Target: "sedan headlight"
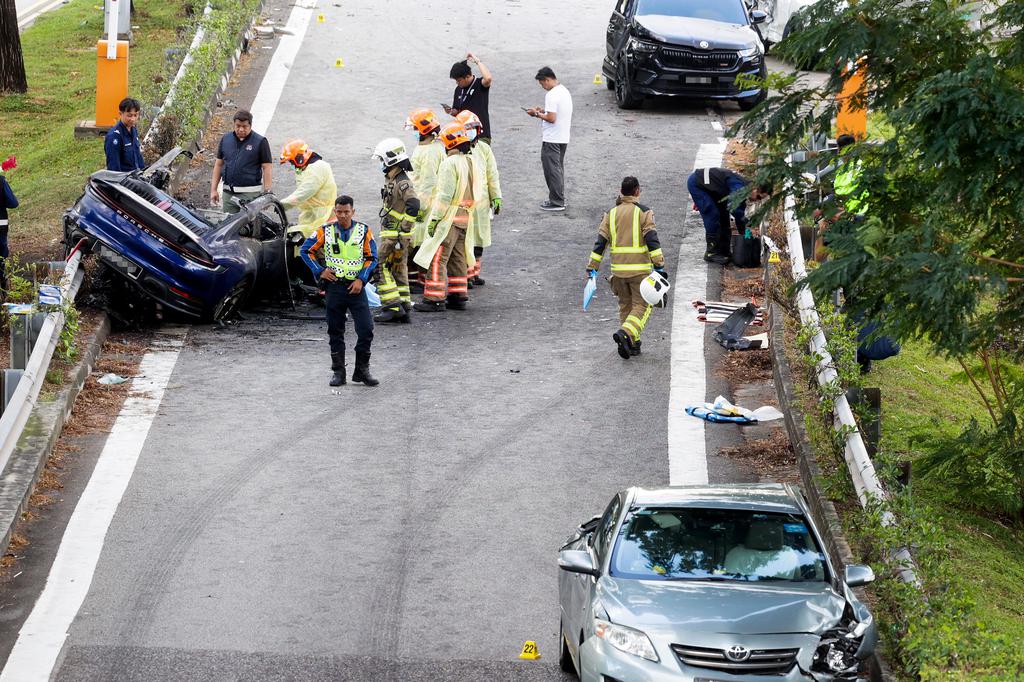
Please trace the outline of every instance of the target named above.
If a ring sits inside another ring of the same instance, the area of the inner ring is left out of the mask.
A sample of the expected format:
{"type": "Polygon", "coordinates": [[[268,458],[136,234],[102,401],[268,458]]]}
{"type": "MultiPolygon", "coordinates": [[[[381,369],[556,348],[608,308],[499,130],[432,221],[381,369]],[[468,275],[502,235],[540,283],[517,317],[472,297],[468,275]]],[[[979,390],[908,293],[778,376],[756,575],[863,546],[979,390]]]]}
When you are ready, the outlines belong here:
{"type": "Polygon", "coordinates": [[[602,619],[595,619],[595,634],[620,651],[655,662],[660,660],[650,640],[645,633],[635,629],[620,625],[614,624],[602,619]]]}

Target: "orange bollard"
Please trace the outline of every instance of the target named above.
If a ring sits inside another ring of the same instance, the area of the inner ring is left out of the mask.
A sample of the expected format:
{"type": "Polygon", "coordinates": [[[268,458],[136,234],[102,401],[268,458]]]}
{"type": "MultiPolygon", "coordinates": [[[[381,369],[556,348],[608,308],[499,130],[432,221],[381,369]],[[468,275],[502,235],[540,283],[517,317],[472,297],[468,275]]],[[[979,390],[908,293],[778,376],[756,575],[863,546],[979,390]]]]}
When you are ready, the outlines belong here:
{"type": "Polygon", "coordinates": [[[118,106],[121,100],[128,96],[129,50],[129,43],[125,41],[116,41],[116,59],[107,59],[107,40],[99,40],[97,48],[97,81],[96,96],[95,125],[112,127],[118,120],[118,106]]]}
{"type": "Polygon", "coordinates": [[[837,135],[851,134],[858,140],[863,140],[867,135],[867,116],[868,112],[866,106],[856,108],[853,101],[856,96],[862,95],[865,87],[865,71],[866,67],[862,61],[852,69],[848,67],[845,71],[846,77],[843,88],[838,98],[839,102],[839,110],[836,123],[837,135]]]}

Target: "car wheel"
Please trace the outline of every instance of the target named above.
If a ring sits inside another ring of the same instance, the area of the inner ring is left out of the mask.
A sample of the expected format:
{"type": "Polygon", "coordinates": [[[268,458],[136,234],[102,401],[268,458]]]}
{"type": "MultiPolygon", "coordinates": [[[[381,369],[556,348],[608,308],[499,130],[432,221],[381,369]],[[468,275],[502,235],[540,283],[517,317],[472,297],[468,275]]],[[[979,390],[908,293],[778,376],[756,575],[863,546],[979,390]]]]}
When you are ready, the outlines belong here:
{"type": "Polygon", "coordinates": [[[616,90],[615,89],[615,80],[611,78],[606,78],[606,86],[607,90],[612,91],[616,90]]]}
{"type": "Polygon", "coordinates": [[[562,671],[579,675],[567,646],[564,631],[560,621],[559,632],[559,666],[562,671]]]}
{"type": "Polygon", "coordinates": [[[229,318],[238,312],[241,308],[248,296],[252,281],[250,277],[245,277],[233,286],[231,290],[220,301],[215,308],[213,314],[213,320],[218,321],[229,318]]]}
{"type": "Polygon", "coordinates": [[[636,109],[642,106],[643,99],[633,94],[627,72],[625,60],[620,58],[614,83],[614,88],[617,106],[621,109],[636,109]]]}
{"type": "Polygon", "coordinates": [[[758,94],[750,97],[742,98],[738,99],[737,102],[742,111],[750,111],[758,104],[765,100],[767,95],[767,90],[761,90],[758,94]]]}

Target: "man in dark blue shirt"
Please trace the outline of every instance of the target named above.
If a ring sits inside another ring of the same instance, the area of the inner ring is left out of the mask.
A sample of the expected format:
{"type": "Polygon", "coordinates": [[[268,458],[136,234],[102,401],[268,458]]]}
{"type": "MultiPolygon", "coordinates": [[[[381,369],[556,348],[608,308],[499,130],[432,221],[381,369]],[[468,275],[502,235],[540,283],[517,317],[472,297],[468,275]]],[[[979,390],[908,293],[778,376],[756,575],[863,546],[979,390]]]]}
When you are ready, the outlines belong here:
{"type": "Polygon", "coordinates": [[[9,255],[8,238],[8,209],[18,208],[19,203],[3,173],[15,167],[15,162],[13,156],[0,166],[0,288],[5,299],[7,287],[6,260],[9,255]]]}
{"type": "Polygon", "coordinates": [[[120,120],[106,135],[104,147],[106,158],[106,169],[112,171],[126,172],[144,168],[145,164],[141,151],[137,129],[137,123],[139,118],[141,107],[139,102],[132,98],[125,98],[119,104],[119,112],[120,120]]]}
{"type": "Polygon", "coordinates": [[[236,199],[248,201],[270,191],[271,183],[272,156],[269,143],[264,137],[252,130],[252,113],[240,109],[233,118],[234,131],[225,134],[219,144],[211,182],[210,201],[213,206],[222,205],[224,211],[230,214],[238,212],[241,207],[236,199]],[[223,203],[219,190],[220,180],[223,180],[223,203]]]}

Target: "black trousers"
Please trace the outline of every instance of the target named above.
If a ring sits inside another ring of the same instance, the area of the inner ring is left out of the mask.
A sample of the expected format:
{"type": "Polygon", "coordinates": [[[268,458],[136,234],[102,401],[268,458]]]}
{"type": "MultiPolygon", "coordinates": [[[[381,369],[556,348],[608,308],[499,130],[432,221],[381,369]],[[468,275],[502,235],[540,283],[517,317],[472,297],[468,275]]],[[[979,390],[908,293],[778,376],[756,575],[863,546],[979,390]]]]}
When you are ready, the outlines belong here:
{"type": "Polygon", "coordinates": [[[338,280],[326,284],[326,311],[331,354],[345,353],[344,337],[346,312],[351,313],[357,337],[355,348],[357,353],[369,353],[373,338],[373,321],[365,290],[361,290],[359,294],[351,294],[348,290],[352,280],[338,280]]]}

